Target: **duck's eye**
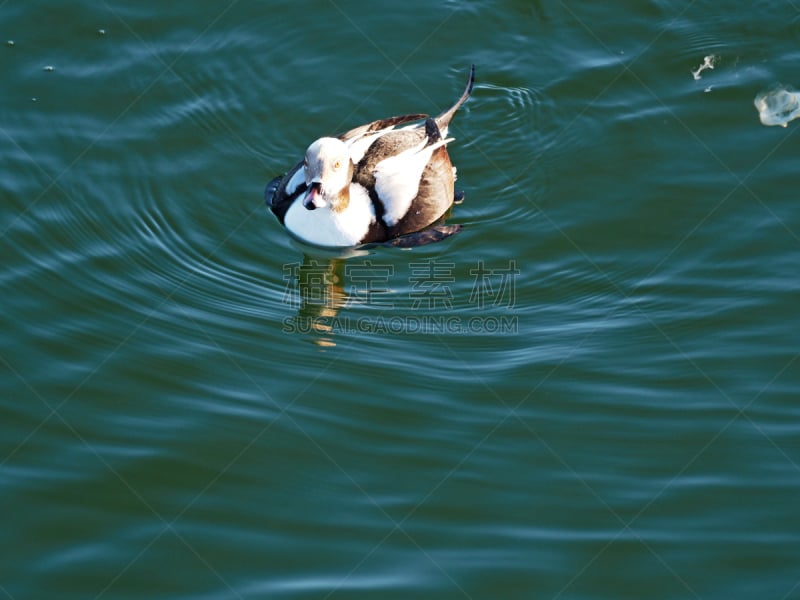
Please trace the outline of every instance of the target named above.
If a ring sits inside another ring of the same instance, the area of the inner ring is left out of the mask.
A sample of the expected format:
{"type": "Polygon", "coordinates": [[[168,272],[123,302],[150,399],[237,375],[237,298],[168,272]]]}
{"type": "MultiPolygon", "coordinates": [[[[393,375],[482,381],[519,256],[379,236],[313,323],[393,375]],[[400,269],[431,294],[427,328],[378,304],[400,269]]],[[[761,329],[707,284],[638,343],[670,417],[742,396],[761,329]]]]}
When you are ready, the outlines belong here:
{"type": "Polygon", "coordinates": [[[333,164],[333,168],[334,170],[338,170],[341,166],[341,162],[340,160],[336,160],[333,164]]]}

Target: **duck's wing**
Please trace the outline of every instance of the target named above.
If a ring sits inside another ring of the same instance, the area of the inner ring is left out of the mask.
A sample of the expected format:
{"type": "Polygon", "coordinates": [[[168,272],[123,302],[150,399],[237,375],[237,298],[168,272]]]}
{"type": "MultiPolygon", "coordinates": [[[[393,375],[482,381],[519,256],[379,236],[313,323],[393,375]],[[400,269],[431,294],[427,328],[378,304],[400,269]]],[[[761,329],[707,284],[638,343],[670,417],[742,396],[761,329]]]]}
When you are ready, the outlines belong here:
{"type": "Polygon", "coordinates": [[[442,138],[434,120],[430,118],[425,122],[425,134],[421,136],[421,140],[379,160],[373,170],[375,191],[384,209],[383,220],[390,227],[396,225],[406,213],[419,192],[422,175],[438,148],[445,146],[454,138],[442,138]]]}
{"type": "Polygon", "coordinates": [[[383,130],[390,129],[396,126],[414,121],[418,121],[429,117],[425,114],[408,114],[381,119],[349,130],[337,136],[341,140],[347,142],[365,135],[383,130]]]}
{"type": "Polygon", "coordinates": [[[305,181],[303,170],[303,161],[300,161],[283,176],[274,178],[267,186],[265,190],[265,201],[269,207],[276,216],[281,224],[283,223],[285,215],[289,207],[299,194],[305,191],[307,187],[305,181]]]}
{"type": "MultiPolygon", "coordinates": [[[[393,131],[396,126],[426,118],[428,115],[420,114],[411,114],[391,117],[372,122],[353,129],[339,136],[349,148],[351,158],[354,164],[358,164],[375,141],[385,135],[393,131]]],[[[416,129],[420,126],[411,126],[411,128],[416,129]]]]}

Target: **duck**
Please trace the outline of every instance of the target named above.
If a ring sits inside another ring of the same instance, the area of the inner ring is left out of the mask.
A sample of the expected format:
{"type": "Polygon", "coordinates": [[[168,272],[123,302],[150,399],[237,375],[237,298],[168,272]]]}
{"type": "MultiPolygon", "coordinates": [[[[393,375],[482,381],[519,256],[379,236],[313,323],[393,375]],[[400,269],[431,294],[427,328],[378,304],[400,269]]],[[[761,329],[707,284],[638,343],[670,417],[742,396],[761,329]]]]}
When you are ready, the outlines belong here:
{"type": "MultiPolygon", "coordinates": [[[[446,146],[455,139],[448,136],[450,123],[455,114],[471,95],[475,77],[475,67],[471,64],[465,89],[454,105],[435,117],[424,114],[408,114],[381,119],[356,127],[336,136],[318,138],[309,145],[303,158],[284,174],[271,180],[265,190],[265,200],[272,212],[292,237],[311,245],[332,248],[353,247],[366,244],[390,242],[411,234],[423,232],[442,219],[453,204],[463,200],[463,193],[455,191],[456,168],[452,164],[446,146]]],[[[426,236],[427,240],[445,237],[457,230],[457,226],[443,226],[443,235],[426,236]]]]}

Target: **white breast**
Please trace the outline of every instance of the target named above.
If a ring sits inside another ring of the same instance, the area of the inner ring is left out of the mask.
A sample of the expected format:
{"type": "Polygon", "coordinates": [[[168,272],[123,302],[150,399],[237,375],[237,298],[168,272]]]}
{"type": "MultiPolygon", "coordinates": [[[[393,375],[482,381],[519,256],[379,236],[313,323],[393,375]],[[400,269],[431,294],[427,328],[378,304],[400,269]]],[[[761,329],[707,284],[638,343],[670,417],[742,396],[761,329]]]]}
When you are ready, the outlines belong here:
{"type": "Polygon", "coordinates": [[[301,196],[290,207],[285,216],[284,223],[288,231],[298,238],[310,244],[329,247],[349,247],[359,244],[369,230],[370,225],[375,219],[374,208],[365,189],[360,184],[350,184],[350,202],[346,209],[338,213],[331,210],[328,206],[309,211],[303,205],[301,196]]]}

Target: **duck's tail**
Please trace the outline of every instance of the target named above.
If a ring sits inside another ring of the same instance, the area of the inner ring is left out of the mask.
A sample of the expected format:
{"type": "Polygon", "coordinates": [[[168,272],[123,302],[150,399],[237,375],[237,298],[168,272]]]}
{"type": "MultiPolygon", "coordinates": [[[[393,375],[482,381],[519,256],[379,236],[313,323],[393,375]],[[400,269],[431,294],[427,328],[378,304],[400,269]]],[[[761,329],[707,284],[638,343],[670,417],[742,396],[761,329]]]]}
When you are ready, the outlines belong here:
{"type": "Polygon", "coordinates": [[[475,66],[473,63],[470,67],[468,81],[466,87],[460,98],[456,102],[453,106],[436,117],[435,121],[438,127],[441,132],[442,136],[447,137],[447,129],[452,118],[461,105],[469,98],[473,88],[475,72],[475,66]]]}

